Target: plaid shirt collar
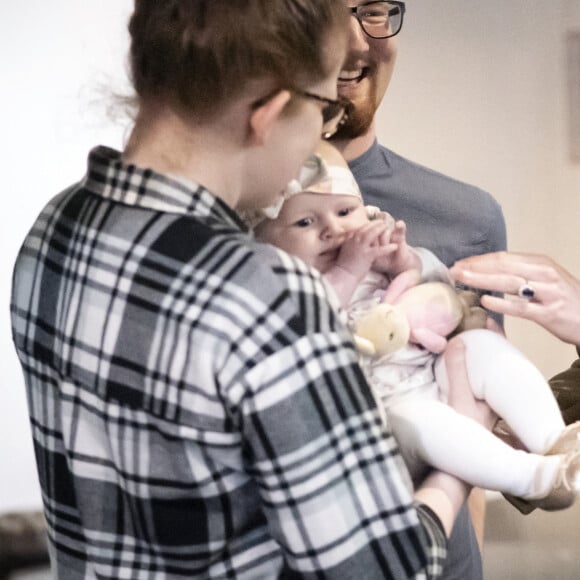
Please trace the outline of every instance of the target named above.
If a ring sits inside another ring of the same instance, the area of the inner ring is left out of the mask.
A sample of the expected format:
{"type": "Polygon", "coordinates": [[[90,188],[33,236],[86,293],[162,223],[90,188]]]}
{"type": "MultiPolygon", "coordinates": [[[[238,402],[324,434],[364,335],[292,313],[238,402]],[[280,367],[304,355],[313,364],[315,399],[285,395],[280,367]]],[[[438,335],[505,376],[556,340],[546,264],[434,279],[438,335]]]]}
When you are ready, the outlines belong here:
{"type": "Polygon", "coordinates": [[[104,198],[135,207],[140,207],[169,213],[189,215],[236,230],[247,231],[246,226],[237,214],[224,202],[199,184],[177,176],[162,175],[154,171],[123,162],[120,152],[104,146],[98,146],[90,152],[88,160],[88,170],[82,184],[87,190],[104,198]]]}

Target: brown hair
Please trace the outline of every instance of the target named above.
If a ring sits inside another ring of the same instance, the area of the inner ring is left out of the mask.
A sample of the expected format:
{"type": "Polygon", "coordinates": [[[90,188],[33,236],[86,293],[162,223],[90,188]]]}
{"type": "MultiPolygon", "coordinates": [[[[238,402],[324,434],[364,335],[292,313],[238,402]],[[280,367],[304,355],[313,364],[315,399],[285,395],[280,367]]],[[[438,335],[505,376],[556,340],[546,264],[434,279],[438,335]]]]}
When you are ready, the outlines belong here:
{"type": "Polygon", "coordinates": [[[135,8],[129,24],[131,38],[130,61],[133,84],[138,98],[161,97],[175,103],[194,114],[212,114],[242,89],[248,81],[265,78],[272,79],[281,88],[291,88],[323,78],[329,73],[327,44],[330,38],[346,37],[348,16],[343,0],[135,0],[135,8]]]}

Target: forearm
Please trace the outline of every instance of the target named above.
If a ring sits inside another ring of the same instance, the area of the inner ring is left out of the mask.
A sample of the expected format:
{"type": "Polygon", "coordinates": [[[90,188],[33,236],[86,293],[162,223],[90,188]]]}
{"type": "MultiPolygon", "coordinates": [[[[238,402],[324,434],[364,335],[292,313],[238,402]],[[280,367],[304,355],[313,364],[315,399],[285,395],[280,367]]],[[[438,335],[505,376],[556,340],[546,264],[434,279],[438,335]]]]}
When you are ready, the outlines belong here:
{"type": "MultiPolygon", "coordinates": [[[[437,512],[431,517],[419,506],[415,507],[403,461],[392,435],[381,428],[372,397],[355,365],[356,356],[352,350],[350,367],[344,365],[345,351],[338,351],[336,341],[324,349],[331,335],[312,336],[312,341],[303,339],[272,360],[269,368],[256,369],[256,393],[251,404],[243,405],[248,409],[263,408],[258,417],[254,412],[244,420],[244,439],[252,450],[252,471],[257,478],[269,527],[287,559],[287,566],[298,573],[318,571],[326,577],[340,579],[348,576],[349,570],[364,568],[367,578],[384,578],[437,577],[446,554],[446,534],[437,512]],[[298,360],[287,360],[287,356],[297,352],[303,354],[309,350],[317,353],[317,364],[300,365],[298,360]],[[275,393],[267,395],[263,386],[263,376],[281,376],[284,383],[275,384],[275,393]],[[272,404],[272,397],[287,391],[293,392],[291,398],[272,404]],[[307,529],[308,537],[300,537],[295,531],[307,529]],[[267,406],[261,403],[262,396],[267,396],[267,406]],[[334,367],[323,372],[324,364],[334,367]],[[276,458],[276,467],[272,464],[271,455],[276,458]],[[337,522],[329,528],[328,522],[337,522]]],[[[426,498],[426,507],[441,511],[436,502],[426,498]]]]}
{"type": "Polygon", "coordinates": [[[456,518],[463,504],[467,498],[471,487],[455,477],[439,471],[433,471],[426,478],[421,485],[415,492],[415,500],[425,505],[433,511],[439,519],[447,537],[450,535],[456,518]]]}
{"type": "MultiPolygon", "coordinates": [[[[363,570],[366,578],[385,578],[438,577],[446,554],[446,537],[438,515],[428,516],[420,506],[416,510],[408,474],[393,435],[381,425],[374,399],[357,362],[359,357],[351,345],[351,335],[339,322],[326,300],[316,301],[316,294],[325,292],[326,284],[315,292],[310,291],[308,301],[300,296],[282,310],[288,321],[287,332],[279,334],[287,346],[264,355],[250,371],[238,376],[239,385],[226,391],[236,398],[227,406],[236,412],[235,423],[240,425],[246,452],[245,470],[250,472],[256,483],[268,527],[289,569],[299,574],[341,579],[349,576],[353,570],[363,570]]],[[[310,289],[308,279],[284,287],[310,289]]]]}

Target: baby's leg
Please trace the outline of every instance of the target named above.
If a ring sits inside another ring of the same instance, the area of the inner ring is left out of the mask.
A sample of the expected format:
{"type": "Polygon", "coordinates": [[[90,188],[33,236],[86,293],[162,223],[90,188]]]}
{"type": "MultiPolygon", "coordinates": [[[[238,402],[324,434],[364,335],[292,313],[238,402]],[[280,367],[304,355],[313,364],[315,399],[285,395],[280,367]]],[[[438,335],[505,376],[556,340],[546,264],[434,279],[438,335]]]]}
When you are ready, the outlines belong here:
{"type": "Polygon", "coordinates": [[[561,456],[542,456],[514,449],[496,437],[476,422],[458,413],[443,402],[423,400],[419,397],[408,397],[387,408],[388,419],[412,474],[417,473],[416,466],[419,460],[459,478],[477,487],[499,491],[519,497],[531,498],[544,496],[550,489],[561,461],[561,456]]]}
{"type": "MultiPolygon", "coordinates": [[[[485,400],[490,406],[508,425],[529,450],[535,453],[544,453],[550,448],[565,427],[559,408],[548,384],[537,368],[500,334],[488,330],[478,329],[464,332],[461,336],[466,348],[466,362],[471,388],[476,398],[485,400]]],[[[449,391],[443,355],[437,362],[435,366],[437,381],[444,395],[449,391]]]]}

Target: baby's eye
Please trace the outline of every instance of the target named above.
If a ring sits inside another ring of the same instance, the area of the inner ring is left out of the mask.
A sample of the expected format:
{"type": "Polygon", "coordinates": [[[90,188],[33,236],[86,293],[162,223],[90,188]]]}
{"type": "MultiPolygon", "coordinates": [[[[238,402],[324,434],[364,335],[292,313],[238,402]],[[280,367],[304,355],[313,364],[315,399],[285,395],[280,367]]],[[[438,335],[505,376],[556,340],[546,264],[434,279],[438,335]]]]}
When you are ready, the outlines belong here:
{"type": "Polygon", "coordinates": [[[312,218],[304,218],[300,220],[299,220],[294,223],[294,225],[300,228],[305,228],[311,225],[312,225],[313,222],[312,218]]]}
{"type": "Polygon", "coordinates": [[[348,215],[352,212],[353,208],[349,207],[347,208],[343,208],[338,211],[338,216],[343,217],[348,215]]]}

